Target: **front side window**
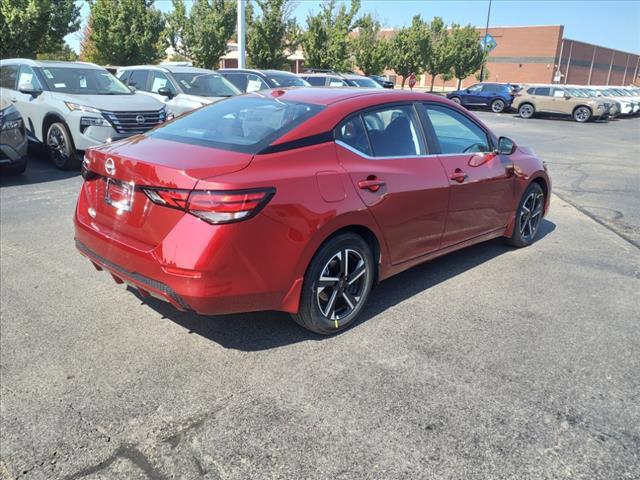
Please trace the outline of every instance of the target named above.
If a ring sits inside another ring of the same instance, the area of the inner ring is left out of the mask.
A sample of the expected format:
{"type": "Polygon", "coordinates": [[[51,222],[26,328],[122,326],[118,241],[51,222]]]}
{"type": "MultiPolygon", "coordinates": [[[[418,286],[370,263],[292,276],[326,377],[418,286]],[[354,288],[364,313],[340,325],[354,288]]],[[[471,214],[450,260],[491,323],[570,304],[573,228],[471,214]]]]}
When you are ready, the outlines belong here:
{"type": "Polygon", "coordinates": [[[242,92],[246,92],[247,80],[247,75],[242,73],[235,73],[223,72],[223,77],[231,83],[238,89],[242,92]]]}
{"type": "Polygon", "coordinates": [[[383,108],[378,110],[365,112],[362,116],[374,156],[379,157],[394,157],[425,155],[425,148],[422,138],[418,121],[413,106],[406,105],[383,108]]]}
{"type": "Polygon", "coordinates": [[[147,86],[147,82],[148,70],[133,70],[128,78],[127,84],[136,88],[140,90],[146,90],[147,86]]]}
{"type": "Polygon", "coordinates": [[[159,89],[164,88],[168,88],[174,96],[177,93],[175,88],[172,84],[168,78],[163,72],[151,70],[150,74],[151,78],[150,83],[151,83],[150,92],[157,94],[159,89]]]}
{"type": "Polygon", "coordinates": [[[565,90],[561,88],[557,88],[557,87],[552,89],[552,96],[555,97],[559,97],[561,98],[565,96],[565,90]]]}
{"type": "Polygon", "coordinates": [[[477,84],[479,85],[475,85],[469,88],[468,89],[469,93],[478,93],[482,91],[483,85],[477,84]]]}
{"type": "Polygon", "coordinates": [[[343,80],[339,78],[335,77],[330,77],[329,80],[329,86],[331,87],[335,87],[348,86],[348,84],[343,80]]]}
{"type": "Polygon", "coordinates": [[[106,70],[93,68],[59,67],[42,67],[41,71],[49,90],[55,92],[74,94],[109,95],[132,94],[132,92],[119,80],[106,70]]]}
{"type": "Polygon", "coordinates": [[[0,87],[15,90],[17,87],[17,80],[19,67],[11,65],[9,66],[4,66],[0,67],[0,87]]]}
{"type": "Polygon", "coordinates": [[[183,91],[188,94],[206,97],[228,97],[240,94],[241,90],[239,89],[230,81],[218,74],[210,73],[174,73],[173,75],[182,88],[183,91]]]}
{"type": "Polygon", "coordinates": [[[42,86],[36,75],[34,71],[31,67],[24,65],[20,67],[20,71],[18,81],[18,89],[25,87],[35,89],[42,90],[42,86]]]}
{"type": "Polygon", "coordinates": [[[281,136],[320,112],[324,106],[250,96],[236,96],[213,104],[149,132],[149,136],[180,142],[213,147],[228,150],[255,154],[281,136]]]}
{"type": "Polygon", "coordinates": [[[256,91],[264,90],[265,89],[269,89],[269,87],[263,79],[253,74],[249,74],[247,77],[247,85],[246,92],[248,93],[256,91]]]}
{"type": "Polygon", "coordinates": [[[442,154],[461,154],[468,153],[487,152],[491,150],[489,140],[487,134],[475,123],[463,114],[443,106],[435,105],[426,105],[426,111],[438,141],[442,154]]]}
{"type": "Polygon", "coordinates": [[[335,131],[335,139],[346,144],[360,152],[369,156],[373,156],[369,143],[363,122],[361,116],[357,115],[342,122],[335,131]]]}

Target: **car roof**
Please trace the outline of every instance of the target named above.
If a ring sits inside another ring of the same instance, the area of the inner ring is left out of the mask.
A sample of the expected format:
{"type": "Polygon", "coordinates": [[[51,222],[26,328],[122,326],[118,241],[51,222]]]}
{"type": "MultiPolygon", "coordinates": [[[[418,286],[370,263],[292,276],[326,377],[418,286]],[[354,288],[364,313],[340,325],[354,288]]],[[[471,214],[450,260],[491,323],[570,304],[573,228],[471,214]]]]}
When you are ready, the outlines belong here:
{"type": "Polygon", "coordinates": [[[351,73],[346,73],[342,74],[338,74],[343,78],[350,79],[354,79],[369,78],[367,76],[351,73]]]}
{"type": "Polygon", "coordinates": [[[201,73],[205,74],[218,73],[215,71],[191,66],[179,65],[169,65],[162,64],[158,65],[140,65],[123,67],[118,69],[120,71],[132,70],[137,69],[144,69],[157,70],[164,71],[172,73],[201,73]]]}
{"type": "Polygon", "coordinates": [[[288,75],[295,76],[295,74],[291,72],[282,70],[272,69],[252,69],[228,68],[219,69],[220,72],[227,73],[252,73],[264,76],[271,75],[288,75]]]}
{"type": "Polygon", "coordinates": [[[0,65],[7,65],[16,64],[25,65],[33,67],[42,67],[71,68],[76,68],[80,67],[87,68],[91,68],[103,70],[105,68],[93,63],[85,62],[73,62],[49,60],[36,60],[24,58],[13,58],[9,59],[0,60],[0,65]]]}

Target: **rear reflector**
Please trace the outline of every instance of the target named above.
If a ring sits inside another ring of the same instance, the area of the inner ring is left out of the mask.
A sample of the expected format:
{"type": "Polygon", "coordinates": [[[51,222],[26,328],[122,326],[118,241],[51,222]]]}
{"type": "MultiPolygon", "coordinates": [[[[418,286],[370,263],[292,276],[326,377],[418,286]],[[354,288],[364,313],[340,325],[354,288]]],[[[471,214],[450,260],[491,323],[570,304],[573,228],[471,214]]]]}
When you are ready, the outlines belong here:
{"type": "Polygon", "coordinates": [[[194,190],[190,192],[183,190],[163,189],[140,187],[151,201],[157,204],[186,211],[211,224],[222,224],[235,222],[248,219],[256,215],[265,206],[275,193],[275,188],[267,188],[227,191],[194,190]]]}

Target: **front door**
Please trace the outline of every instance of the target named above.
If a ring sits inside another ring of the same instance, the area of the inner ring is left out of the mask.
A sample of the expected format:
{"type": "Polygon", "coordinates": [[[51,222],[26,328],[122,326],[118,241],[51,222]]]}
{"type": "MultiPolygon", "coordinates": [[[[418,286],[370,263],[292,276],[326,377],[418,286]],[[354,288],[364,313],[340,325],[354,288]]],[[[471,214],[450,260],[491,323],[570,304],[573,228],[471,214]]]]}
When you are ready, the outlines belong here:
{"type": "Polygon", "coordinates": [[[461,112],[440,104],[425,104],[427,129],[435,142],[439,152],[438,156],[448,178],[449,190],[449,204],[445,230],[442,240],[442,248],[506,227],[512,206],[515,189],[513,163],[507,156],[496,155],[492,148],[490,138],[486,131],[472,119],[461,112]]]}
{"type": "Polygon", "coordinates": [[[448,180],[437,157],[426,155],[426,144],[414,106],[410,103],[364,111],[345,120],[336,130],[336,147],[338,158],[351,177],[354,186],[363,201],[373,214],[384,235],[390,254],[391,263],[397,264],[439,249],[446,217],[448,180]]]}

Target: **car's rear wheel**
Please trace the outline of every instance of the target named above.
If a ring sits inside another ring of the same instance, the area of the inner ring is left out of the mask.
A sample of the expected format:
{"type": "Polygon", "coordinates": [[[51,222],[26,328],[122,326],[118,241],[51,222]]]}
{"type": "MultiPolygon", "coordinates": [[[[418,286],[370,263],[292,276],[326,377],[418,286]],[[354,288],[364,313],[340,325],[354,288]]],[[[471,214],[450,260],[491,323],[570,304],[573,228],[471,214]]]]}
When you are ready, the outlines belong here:
{"type": "Polygon", "coordinates": [[[291,315],[296,322],[305,328],[319,334],[328,335],[344,330],[354,323],[364,307],[372,288],[374,277],[374,262],[372,250],[363,238],[353,233],[344,233],[331,238],[318,251],[311,262],[305,275],[298,314],[291,315]]]}
{"type": "Polygon", "coordinates": [[[580,106],[575,109],[573,113],[573,117],[576,122],[582,123],[587,122],[591,118],[592,114],[591,110],[587,107],[583,106],[580,106]]]}
{"type": "Polygon", "coordinates": [[[68,129],[64,123],[57,122],[50,125],[47,131],[46,143],[50,159],[56,167],[62,170],[68,170],[80,167],[80,160],[74,146],[73,141],[68,129]]]}
{"type": "Polygon", "coordinates": [[[520,106],[518,110],[519,114],[522,118],[528,119],[532,117],[533,117],[534,113],[535,113],[535,109],[533,105],[529,103],[525,103],[521,105],[520,106]]]}
{"type": "Polygon", "coordinates": [[[454,96],[449,99],[455,103],[460,105],[462,102],[461,103],[461,98],[459,97],[454,96]]]}
{"type": "Polygon", "coordinates": [[[500,113],[504,111],[505,107],[506,106],[504,101],[500,99],[496,99],[491,102],[491,110],[495,113],[500,113]]]}
{"type": "Polygon", "coordinates": [[[544,212],[545,200],[544,190],[536,181],[527,188],[520,201],[516,213],[514,230],[512,236],[507,239],[507,242],[513,246],[520,247],[528,246],[533,242],[541,224],[544,212]]]}

